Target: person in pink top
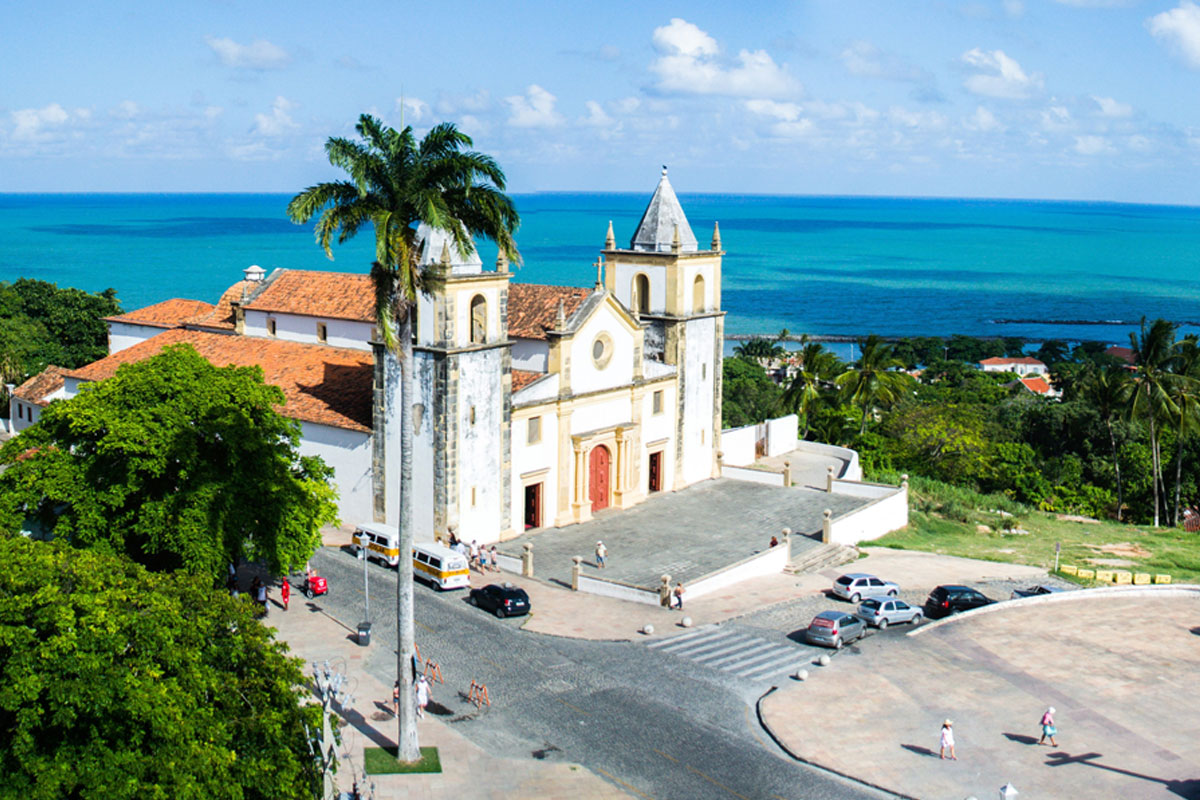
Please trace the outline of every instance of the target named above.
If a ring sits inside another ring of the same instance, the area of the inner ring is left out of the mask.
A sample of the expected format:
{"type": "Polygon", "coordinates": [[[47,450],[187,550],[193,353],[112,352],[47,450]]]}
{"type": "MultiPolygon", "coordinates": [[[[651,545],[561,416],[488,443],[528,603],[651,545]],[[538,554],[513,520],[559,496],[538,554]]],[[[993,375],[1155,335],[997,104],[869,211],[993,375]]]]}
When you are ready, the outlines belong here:
{"type": "Polygon", "coordinates": [[[1051,746],[1057,747],[1055,736],[1057,732],[1054,722],[1054,715],[1057,710],[1053,707],[1048,707],[1041,718],[1042,734],[1038,744],[1043,744],[1048,737],[1051,746]]]}

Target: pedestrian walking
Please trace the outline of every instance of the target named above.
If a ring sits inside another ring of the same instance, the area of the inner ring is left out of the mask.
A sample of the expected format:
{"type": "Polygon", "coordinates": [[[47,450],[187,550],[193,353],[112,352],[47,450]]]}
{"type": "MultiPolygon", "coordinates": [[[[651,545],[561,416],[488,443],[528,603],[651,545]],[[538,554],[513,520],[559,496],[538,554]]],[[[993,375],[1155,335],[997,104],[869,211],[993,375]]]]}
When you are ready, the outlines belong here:
{"type": "Polygon", "coordinates": [[[392,705],[395,716],[398,716],[398,710],[400,691],[399,681],[395,680],[392,696],[392,705]]]}
{"type": "Polygon", "coordinates": [[[431,688],[425,675],[421,674],[418,678],[415,688],[417,711],[418,718],[423,718],[427,706],[431,696],[431,688]]]}
{"type": "Polygon", "coordinates": [[[946,719],[943,724],[940,737],[940,758],[947,759],[946,752],[949,751],[949,758],[956,761],[955,744],[953,731],[952,727],[953,723],[950,719],[946,719]]]}
{"type": "Polygon", "coordinates": [[[1055,708],[1051,706],[1046,709],[1041,719],[1042,735],[1038,743],[1039,745],[1044,743],[1048,737],[1052,747],[1058,747],[1055,738],[1057,731],[1054,721],[1055,708]]]}
{"type": "Polygon", "coordinates": [[[487,572],[489,563],[488,558],[488,550],[486,546],[480,546],[479,556],[480,572],[485,573],[487,572]]]}
{"type": "Polygon", "coordinates": [[[495,545],[492,545],[490,549],[490,563],[493,572],[500,572],[497,559],[498,553],[495,545]]]}
{"type": "Polygon", "coordinates": [[[288,609],[290,598],[290,585],[288,579],[285,577],[282,581],[280,590],[283,608],[286,612],[288,609]]]}
{"type": "Polygon", "coordinates": [[[684,588],[681,582],[677,582],[673,592],[676,610],[683,610],[683,602],[684,588]]]}
{"type": "Polygon", "coordinates": [[[269,613],[268,598],[268,592],[266,584],[256,577],[257,587],[255,597],[256,601],[262,608],[263,615],[265,616],[269,613]]]}
{"type": "Polygon", "coordinates": [[[478,568],[479,562],[479,548],[476,540],[473,540],[469,548],[469,566],[472,568],[478,568]]]}
{"type": "Polygon", "coordinates": [[[602,569],[606,567],[607,550],[602,541],[597,541],[595,551],[595,555],[598,568],[602,569]]]}

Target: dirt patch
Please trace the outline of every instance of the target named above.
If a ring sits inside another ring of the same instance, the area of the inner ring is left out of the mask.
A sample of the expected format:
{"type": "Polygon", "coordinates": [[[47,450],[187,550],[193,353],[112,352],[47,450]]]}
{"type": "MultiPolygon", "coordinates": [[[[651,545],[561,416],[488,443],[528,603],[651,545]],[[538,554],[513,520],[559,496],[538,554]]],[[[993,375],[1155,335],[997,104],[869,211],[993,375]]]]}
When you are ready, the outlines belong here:
{"type": "Polygon", "coordinates": [[[1122,542],[1102,545],[1084,545],[1090,549],[1120,558],[1131,559],[1137,559],[1149,557],[1151,553],[1138,543],[1122,542]]]}
{"type": "Polygon", "coordinates": [[[1079,515],[1065,514],[1056,514],[1056,519],[1062,521],[1076,522],[1090,524],[1099,524],[1100,520],[1079,515]]]}
{"type": "Polygon", "coordinates": [[[1083,559],[1089,564],[1097,566],[1120,567],[1129,567],[1136,566],[1138,563],[1127,559],[1111,558],[1098,558],[1094,559],[1083,559]]]}

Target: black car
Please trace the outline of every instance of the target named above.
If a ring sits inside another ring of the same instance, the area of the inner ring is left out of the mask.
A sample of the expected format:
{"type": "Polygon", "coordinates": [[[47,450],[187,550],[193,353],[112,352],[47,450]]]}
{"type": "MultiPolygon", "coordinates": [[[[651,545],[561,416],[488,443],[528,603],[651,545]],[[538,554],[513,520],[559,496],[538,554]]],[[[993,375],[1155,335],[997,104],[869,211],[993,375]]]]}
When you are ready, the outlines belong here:
{"type": "Polygon", "coordinates": [[[924,605],[924,613],[927,619],[936,619],[991,604],[995,602],[978,591],[966,586],[958,585],[945,585],[936,587],[930,594],[924,605]]]}
{"type": "Polygon", "coordinates": [[[468,598],[469,603],[494,613],[497,617],[502,618],[508,616],[526,614],[530,612],[530,604],[528,596],[524,590],[507,583],[503,585],[491,584],[484,587],[471,589],[468,598]]]}

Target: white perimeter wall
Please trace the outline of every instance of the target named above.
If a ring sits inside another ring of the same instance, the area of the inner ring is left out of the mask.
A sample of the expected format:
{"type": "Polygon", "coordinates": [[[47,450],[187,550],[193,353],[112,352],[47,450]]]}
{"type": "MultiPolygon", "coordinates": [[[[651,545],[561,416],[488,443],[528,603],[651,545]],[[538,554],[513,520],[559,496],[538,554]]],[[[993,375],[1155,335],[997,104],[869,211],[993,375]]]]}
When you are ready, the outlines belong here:
{"type": "Polygon", "coordinates": [[[530,483],[542,483],[542,526],[550,525],[558,513],[557,503],[559,471],[557,462],[558,452],[558,418],[553,406],[543,406],[538,409],[513,411],[512,434],[511,529],[518,533],[524,531],[524,489],[526,482],[522,476],[535,472],[547,471],[529,479],[530,483]],[[537,443],[529,443],[528,438],[529,420],[534,417],[540,417],[541,436],[537,443]]]}
{"type": "Polygon", "coordinates": [[[121,322],[109,322],[109,354],[113,354],[144,341],[164,332],[165,328],[130,324],[121,322]]]}
{"type": "Polygon", "coordinates": [[[890,532],[905,527],[908,523],[908,504],[907,491],[903,489],[894,489],[892,493],[852,512],[831,520],[830,542],[848,546],[878,538],[890,532]]]}
{"type": "Polygon", "coordinates": [[[796,443],[795,449],[802,452],[834,457],[846,460],[846,465],[841,475],[836,477],[849,481],[860,481],[863,476],[858,454],[855,450],[848,448],[822,443],[801,440],[796,443]]]}
{"type": "Polygon", "coordinates": [[[323,343],[335,347],[363,350],[371,350],[370,342],[374,325],[364,322],[249,310],[245,313],[245,334],[251,336],[271,338],[267,329],[268,316],[276,321],[276,333],[274,338],[309,344],[322,344],[318,337],[317,324],[324,323],[327,329],[327,340],[323,343]]]}
{"type": "Polygon", "coordinates": [[[715,364],[715,318],[707,317],[688,321],[686,325],[686,361],[683,410],[683,482],[689,484],[712,477],[713,467],[714,432],[713,428],[715,364]]]}
{"type": "Polygon", "coordinates": [[[466,541],[497,542],[504,527],[502,480],[504,470],[502,446],[503,398],[498,388],[501,374],[501,348],[459,353],[458,391],[459,437],[457,452],[457,462],[459,479],[458,536],[466,541]],[[474,424],[469,420],[472,407],[475,413],[474,424]],[[472,504],[472,488],[476,496],[472,504]]]}
{"type": "Polygon", "coordinates": [[[789,452],[796,448],[798,437],[798,416],[793,414],[765,422],[767,427],[766,444],[766,456],[770,457],[789,452]]]}
{"type": "Polygon", "coordinates": [[[784,486],[783,473],[741,467],[725,466],[722,471],[722,477],[780,487],[784,486]]]}
{"type": "Polygon", "coordinates": [[[334,478],[339,494],[338,507],[342,524],[351,525],[371,521],[372,507],[371,472],[371,442],[369,434],[310,422],[301,422],[301,441],[298,449],[301,454],[320,456],[334,471],[334,478]]]}
{"type": "Polygon", "coordinates": [[[750,425],[737,428],[723,430],[721,434],[721,450],[723,454],[722,462],[725,468],[747,466],[755,462],[756,425],[750,425]]]}

